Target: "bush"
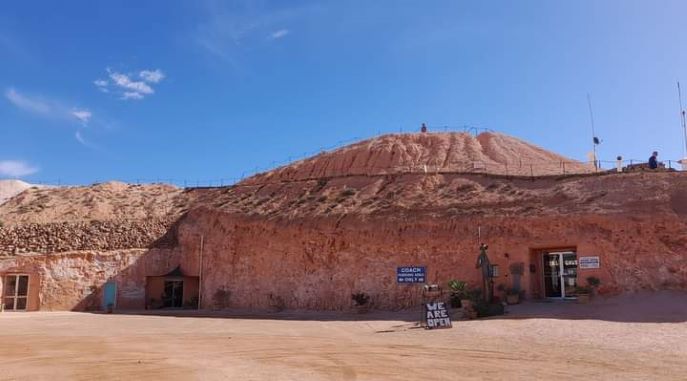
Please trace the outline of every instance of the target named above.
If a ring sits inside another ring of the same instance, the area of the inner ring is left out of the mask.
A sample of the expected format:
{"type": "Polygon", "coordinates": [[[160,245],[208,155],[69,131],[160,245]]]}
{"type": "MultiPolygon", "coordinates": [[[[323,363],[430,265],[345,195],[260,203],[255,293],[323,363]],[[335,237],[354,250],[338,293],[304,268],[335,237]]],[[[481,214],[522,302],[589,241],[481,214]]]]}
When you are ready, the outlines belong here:
{"type": "Polygon", "coordinates": [[[590,287],[595,288],[599,286],[601,282],[599,278],[592,276],[590,276],[586,278],[587,281],[587,285],[590,287]]]}
{"type": "Polygon", "coordinates": [[[213,298],[213,307],[216,309],[224,309],[229,307],[231,295],[231,291],[224,287],[217,289],[214,294],[212,300],[213,298]]]}
{"type": "Polygon", "coordinates": [[[356,306],[363,306],[367,304],[369,302],[370,296],[363,292],[359,292],[357,293],[351,294],[351,299],[355,302],[356,306]]]}
{"type": "Polygon", "coordinates": [[[281,296],[275,295],[274,295],[270,293],[269,296],[270,307],[277,312],[280,312],[286,309],[286,304],[284,300],[281,296]]]}

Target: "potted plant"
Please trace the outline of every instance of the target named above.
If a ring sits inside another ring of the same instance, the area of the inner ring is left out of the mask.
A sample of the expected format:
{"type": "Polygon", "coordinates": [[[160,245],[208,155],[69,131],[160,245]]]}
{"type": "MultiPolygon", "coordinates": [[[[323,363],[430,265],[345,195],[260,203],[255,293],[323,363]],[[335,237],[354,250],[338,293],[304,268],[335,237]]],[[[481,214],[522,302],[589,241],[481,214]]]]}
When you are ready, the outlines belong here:
{"type": "Polygon", "coordinates": [[[450,292],[450,304],[451,308],[461,308],[463,305],[463,301],[469,299],[467,286],[466,282],[458,280],[450,280],[448,285],[450,292]]]}
{"type": "Polygon", "coordinates": [[[370,306],[369,299],[370,301],[370,296],[363,292],[351,293],[351,297],[354,302],[354,306],[358,313],[365,313],[369,311],[370,306]]]}
{"type": "Polygon", "coordinates": [[[506,291],[506,303],[510,305],[519,304],[520,300],[520,291],[515,288],[508,288],[506,291]]]}

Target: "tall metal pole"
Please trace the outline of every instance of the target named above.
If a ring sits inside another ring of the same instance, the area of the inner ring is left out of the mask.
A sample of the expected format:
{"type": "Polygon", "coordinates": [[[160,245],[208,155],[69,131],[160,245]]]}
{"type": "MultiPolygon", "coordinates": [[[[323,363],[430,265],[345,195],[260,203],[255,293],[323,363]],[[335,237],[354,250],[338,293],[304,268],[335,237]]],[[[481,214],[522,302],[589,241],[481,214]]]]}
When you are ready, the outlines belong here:
{"type": "Polygon", "coordinates": [[[596,138],[594,120],[591,101],[589,93],[587,95],[588,104],[590,115],[592,134],[593,140],[592,138],[593,148],[593,157],[595,170],[598,170],[597,162],[596,145],[596,138]]]}
{"type": "Polygon", "coordinates": [[[685,111],[682,104],[680,83],[678,80],[677,84],[680,110],[682,129],[683,127],[683,140],[684,144],[683,149],[683,160],[687,159],[687,122],[686,118],[685,111]]]}
{"type": "Polygon", "coordinates": [[[201,234],[200,241],[199,264],[199,274],[198,297],[198,305],[197,309],[200,310],[201,308],[202,302],[203,272],[203,262],[204,240],[204,236],[205,235],[201,234]]]}

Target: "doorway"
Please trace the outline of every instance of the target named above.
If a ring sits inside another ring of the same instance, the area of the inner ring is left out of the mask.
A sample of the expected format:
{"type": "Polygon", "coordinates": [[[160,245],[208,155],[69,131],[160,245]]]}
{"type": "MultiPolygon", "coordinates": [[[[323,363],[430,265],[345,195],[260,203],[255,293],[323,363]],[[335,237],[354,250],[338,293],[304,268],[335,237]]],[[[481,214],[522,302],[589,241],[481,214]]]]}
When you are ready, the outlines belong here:
{"type": "Polygon", "coordinates": [[[577,276],[577,256],[575,251],[566,251],[564,252],[544,252],[542,257],[543,261],[543,272],[545,296],[549,298],[571,298],[576,296],[577,276]]]}
{"type": "Polygon", "coordinates": [[[5,309],[9,311],[24,311],[27,309],[28,301],[28,297],[29,275],[6,275],[5,280],[3,302],[5,305],[5,309]]]}
{"type": "Polygon", "coordinates": [[[183,280],[164,280],[163,308],[179,308],[183,307],[183,290],[184,286],[183,284],[183,280]]]}
{"type": "Polygon", "coordinates": [[[103,301],[102,306],[103,310],[107,311],[111,308],[116,308],[116,303],[117,287],[114,281],[110,280],[104,284],[103,289],[103,301]]]}

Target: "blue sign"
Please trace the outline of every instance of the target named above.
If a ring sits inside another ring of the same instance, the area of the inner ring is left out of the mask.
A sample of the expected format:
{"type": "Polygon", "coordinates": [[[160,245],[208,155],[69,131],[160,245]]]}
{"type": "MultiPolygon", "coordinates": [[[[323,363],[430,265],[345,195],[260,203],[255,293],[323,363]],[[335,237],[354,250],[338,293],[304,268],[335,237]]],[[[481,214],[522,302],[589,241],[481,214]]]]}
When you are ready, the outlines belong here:
{"type": "Polygon", "coordinates": [[[397,267],[397,283],[426,283],[426,266],[404,266],[402,267],[397,267]]]}

